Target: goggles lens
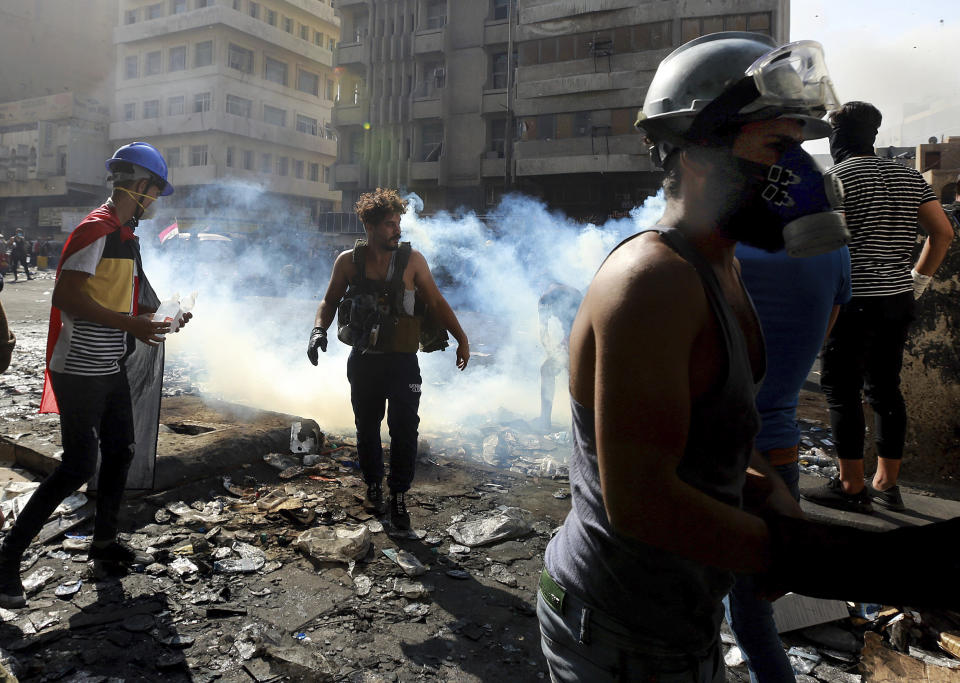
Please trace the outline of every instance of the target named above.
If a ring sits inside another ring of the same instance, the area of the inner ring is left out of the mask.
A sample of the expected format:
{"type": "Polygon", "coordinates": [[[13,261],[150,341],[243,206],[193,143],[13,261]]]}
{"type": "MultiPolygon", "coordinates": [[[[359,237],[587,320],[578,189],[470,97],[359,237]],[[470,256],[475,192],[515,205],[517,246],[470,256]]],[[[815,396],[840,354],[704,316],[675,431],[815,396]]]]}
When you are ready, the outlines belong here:
{"type": "Polygon", "coordinates": [[[758,59],[746,71],[746,75],[752,77],[760,94],[758,103],[795,108],[822,108],[829,112],[839,107],[839,100],[834,90],[824,59],[822,47],[818,42],[805,40],[791,43],[776,49],[758,59]]]}

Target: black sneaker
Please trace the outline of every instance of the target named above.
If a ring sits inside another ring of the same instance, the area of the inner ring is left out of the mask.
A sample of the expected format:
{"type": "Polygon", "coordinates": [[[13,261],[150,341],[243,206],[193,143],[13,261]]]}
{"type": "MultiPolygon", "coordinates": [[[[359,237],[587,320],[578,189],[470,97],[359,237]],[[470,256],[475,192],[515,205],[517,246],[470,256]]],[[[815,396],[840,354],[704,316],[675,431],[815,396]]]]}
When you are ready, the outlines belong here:
{"type": "Polygon", "coordinates": [[[405,493],[393,493],[390,498],[390,522],[394,529],[403,531],[411,529],[410,522],[410,518],[405,503],[405,493]]]}
{"type": "Polygon", "coordinates": [[[826,507],[854,512],[869,514],[873,512],[870,494],[866,487],[857,494],[848,494],[843,491],[841,480],[837,477],[832,479],[825,485],[814,489],[802,490],[800,494],[802,498],[826,507]]]}
{"type": "Polygon", "coordinates": [[[379,482],[368,484],[366,497],[364,501],[364,506],[379,515],[386,513],[386,505],[384,497],[382,484],[379,482]]]}
{"type": "Polygon", "coordinates": [[[10,558],[5,555],[0,555],[0,607],[7,608],[20,608],[26,606],[26,598],[20,575],[20,557],[10,558]]]}
{"type": "Polygon", "coordinates": [[[115,541],[104,547],[91,546],[88,555],[91,561],[127,567],[134,565],[145,565],[153,563],[154,559],[152,555],[136,550],[119,541],[115,541]]]}
{"type": "Polygon", "coordinates": [[[865,489],[874,502],[888,509],[895,511],[905,511],[906,509],[898,486],[894,485],[887,489],[882,491],[874,488],[871,483],[865,481],[865,489]]]}

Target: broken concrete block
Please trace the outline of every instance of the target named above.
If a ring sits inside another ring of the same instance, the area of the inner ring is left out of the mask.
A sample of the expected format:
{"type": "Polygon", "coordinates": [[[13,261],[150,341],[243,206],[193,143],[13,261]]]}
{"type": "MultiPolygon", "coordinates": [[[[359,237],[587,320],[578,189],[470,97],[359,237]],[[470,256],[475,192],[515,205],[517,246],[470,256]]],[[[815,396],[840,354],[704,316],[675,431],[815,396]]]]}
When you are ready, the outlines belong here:
{"type": "Polygon", "coordinates": [[[41,567],[23,579],[22,583],[24,588],[25,593],[30,594],[38,591],[53,579],[56,571],[50,567],[41,567]]]}
{"type": "Polygon", "coordinates": [[[295,545],[302,552],[315,560],[347,563],[364,555],[369,547],[370,543],[370,529],[364,524],[345,524],[332,527],[317,527],[303,532],[297,537],[295,545]]]}
{"type": "Polygon", "coordinates": [[[526,535],[532,529],[529,512],[515,507],[507,507],[485,517],[470,521],[465,521],[454,524],[447,528],[447,532],[460,544],[472,547],[485,545],[499,541],[516,538],[526,535]]]}
{"type": "Polygon", "coordinates": [[[261,570],[266,562],[265,554],[260,549],[248,544],[235,540],[230,549],[238,556],[214,561],[214,570],[218,573],[230,574],[251,573],[261,570]]]}

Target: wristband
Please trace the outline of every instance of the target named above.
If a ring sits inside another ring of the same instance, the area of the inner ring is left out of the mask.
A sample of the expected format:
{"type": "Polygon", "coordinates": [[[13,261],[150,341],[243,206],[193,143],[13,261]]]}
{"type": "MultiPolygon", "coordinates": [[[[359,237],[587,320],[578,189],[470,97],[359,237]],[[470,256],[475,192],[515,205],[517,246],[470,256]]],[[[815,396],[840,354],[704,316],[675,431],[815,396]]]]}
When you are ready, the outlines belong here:
{"type": "Polygon", "coordinates": [[[933,278],[929,276],[919,273],[915,268],[911,270],[911,275],[913,282],[914,299],[919,299],[930,283],[933,278]]]}

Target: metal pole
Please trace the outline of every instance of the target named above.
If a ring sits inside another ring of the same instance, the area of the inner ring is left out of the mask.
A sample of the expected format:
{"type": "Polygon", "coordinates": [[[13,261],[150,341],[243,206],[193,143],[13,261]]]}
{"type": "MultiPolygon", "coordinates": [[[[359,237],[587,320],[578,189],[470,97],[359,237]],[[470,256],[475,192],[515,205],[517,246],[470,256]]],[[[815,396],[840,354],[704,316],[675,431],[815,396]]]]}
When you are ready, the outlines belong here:
{"type": "Polygon", "coordinates": [[[514,0],[508,0],[508,31],[507,74],[507,107],[504,136],[504,156],[505,162],[504,185],[504,194],[512,190],[514,182],[513,155],[513,107],[514,71],[513,44],[514,0]]]}

